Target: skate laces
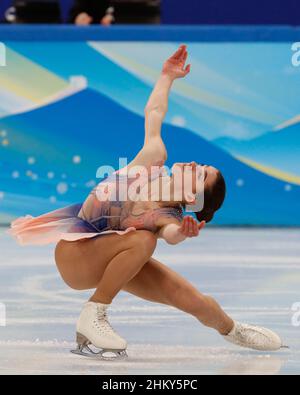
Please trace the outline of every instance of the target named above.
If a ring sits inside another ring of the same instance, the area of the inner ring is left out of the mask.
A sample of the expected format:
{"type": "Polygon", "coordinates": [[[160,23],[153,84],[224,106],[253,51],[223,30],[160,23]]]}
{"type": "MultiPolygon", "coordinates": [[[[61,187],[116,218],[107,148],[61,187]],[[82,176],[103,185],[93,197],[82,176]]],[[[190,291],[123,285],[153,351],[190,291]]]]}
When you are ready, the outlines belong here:
{"type": "Polygon", "coordinates": [[[245,341],[249,344],[256,345],[259,338],[259,343],[267,343],[269,339],[267,335],[263,333],[258,330],[259,328],[255,326],[245,325],[239,325],[236,330],[236,335],[240,341],[245,342],[245,341]]]}
{"type": "Polygon", "coordinates": [[[109,322],[108,319],[106,310],[104,310],[99,307],[97,307],[97,320],[94,321],[94,322],[96,326],[101,332],[108,333],[115,333],[114,329],[113,328],[109,322]]]}

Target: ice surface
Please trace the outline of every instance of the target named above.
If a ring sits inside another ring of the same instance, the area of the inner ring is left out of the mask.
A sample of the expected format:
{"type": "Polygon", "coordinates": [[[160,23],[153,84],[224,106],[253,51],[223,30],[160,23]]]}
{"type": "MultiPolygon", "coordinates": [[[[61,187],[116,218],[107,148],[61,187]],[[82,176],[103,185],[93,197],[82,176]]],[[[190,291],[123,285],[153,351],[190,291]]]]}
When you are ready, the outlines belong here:
{"type": "Polygon", "coordinates": [[[197,320],[172,308],[147,302],[122,292],[114,302],[110,315],[112,324],[128,341],[129,360],[108,362],[98,361],[74,355],[69,352],[75,345],[75,324],[83,302],[87,299],[89,292],[79,292],[68,289],[59,276],[53,260],[53,247],[18,247],[0,228],[0,302],[7,306],[7,327],[0,327],[0,374],[156,374],[300,374],[300,327],[292,326],[292,305],[300,300],[300,229],[207,229],[199,239],[193,239],[175,247],[160,243],[155,256],[189,279],[203,292],[213,295],[235,319],[266,326],[278,332],[291,349],[269,354],[240,349],[226,343],[217,333],[200,325],[197,320]]]}

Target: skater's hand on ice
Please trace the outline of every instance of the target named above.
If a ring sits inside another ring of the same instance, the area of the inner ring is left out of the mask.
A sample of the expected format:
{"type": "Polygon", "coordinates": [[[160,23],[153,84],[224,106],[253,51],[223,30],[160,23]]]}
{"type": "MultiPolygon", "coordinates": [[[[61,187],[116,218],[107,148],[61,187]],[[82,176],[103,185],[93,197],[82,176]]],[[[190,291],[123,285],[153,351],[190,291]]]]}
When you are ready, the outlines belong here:
{"type": "Polygon", "coordinates": [[[182,222],[181,226],[179,230],[184,236],[189,237],[197,237],[202,229],[205,227],[206,222],[204,221],[203,221],[199,224],[196,219],[195,219],[191,216],[185,216],[182,222]]]}
{"type": "Polygon", "coordinates": [[[166,75],[167,75],[173,79],[182,78],[186,76],[190,72],[191,66],[190,64],[186,66],[185,65],[188,55],[187,49],[186,45],[181,45],[174,55],[172,55],[164,64],[162,73],[166,75]]]}

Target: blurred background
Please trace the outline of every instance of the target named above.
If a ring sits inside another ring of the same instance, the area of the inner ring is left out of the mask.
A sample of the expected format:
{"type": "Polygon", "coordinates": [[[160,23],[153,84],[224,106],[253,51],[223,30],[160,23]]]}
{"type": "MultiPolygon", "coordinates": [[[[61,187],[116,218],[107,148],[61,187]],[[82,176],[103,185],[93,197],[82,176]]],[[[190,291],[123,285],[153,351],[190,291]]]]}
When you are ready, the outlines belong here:
{"type": "Polygon", "coordinates": [[[111,22],[121,23],[184,24],[244,24],[299,25],[300,15],[296,0],[254,0],[250,1],[228,0],[187,0],[183,1],[179,0],[0,0],[0,21],[11,23],[72,23],[81,24],[98,23],[107,24],[111,22]],[[107,18],[102,22],[104,15],[113,15],[113,18],[107,18]],[[90,18],[83,18],[81,14],[87,14],[90,18]]]}
{"type": "Polygon", "coordinates": [[[17,23],[76,23],[77,25],[94,24],[126,23],[160,23],[160,0],[64,0],[2,0],[1,3],[0,13],[2,21],[17,23]],[[114,16],[109,19],[108,16],[114,16]],[[107,18],[103,20],[106,15],[107,18]]]}
{"type": "Polygon", "coordinates": [[[7,224],[17,216],[28,214],[35,215],[84,200],[90,189],[99,181],[95,177],[97,168],[105,163],[117,167],[119,156],[131,159],[143,143],[143,109],[164,61],[182,41],[189,45],[192,72],[188,78],[175,84],[163,133],[170,153],[168,163],[193,160],[218,166],[225,175],[228,186],[228,195],[224,208],[214,220],[216,225],[300,225],[300,119],[299,90],[300,68],[292,64],[292,43],[300,40],[300,14],[295,0],[278,1],[268,0],[237,1],[155,0],[0,0],[0,39],[6,46],[6,67],[0,67],[0,223],[7,224]]]}
{"type": "MultiPolygon", "coordinates": [[[[100,23],[105,15],[113,15],[111,22],[121,23],[188,24],[277,24],[299,25],[300,15],[296,0],[254,0],[250,1],[228,0],[187,0],[183,1],[179,0],[0,0],[0,18],[1,22],[16,23],[75,23],[79,24],[100,23]],[[81,17],[77,18],[81,14],[87,14],[91,19],[81,17]]],[[[110,18],[106,18],[102,23],[107,24],[110,18]]]]}

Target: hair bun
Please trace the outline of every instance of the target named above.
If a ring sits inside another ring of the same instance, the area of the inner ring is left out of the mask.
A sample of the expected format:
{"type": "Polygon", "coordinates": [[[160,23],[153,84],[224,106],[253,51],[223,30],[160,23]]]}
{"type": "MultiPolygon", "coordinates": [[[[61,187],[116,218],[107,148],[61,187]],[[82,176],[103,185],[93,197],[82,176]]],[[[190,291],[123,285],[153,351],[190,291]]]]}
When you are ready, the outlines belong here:
{"type": "Polygon", "coordinates": [[[211,210],[203,210],[200,212],[195,213],[197,218],[199,222],[204,221],[207,223],[208,223],[213,219],[214,215],[214,211],[210,209],[211,210]]]}

